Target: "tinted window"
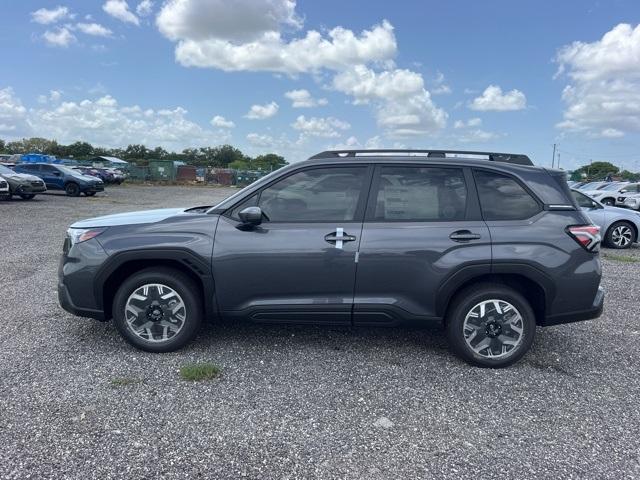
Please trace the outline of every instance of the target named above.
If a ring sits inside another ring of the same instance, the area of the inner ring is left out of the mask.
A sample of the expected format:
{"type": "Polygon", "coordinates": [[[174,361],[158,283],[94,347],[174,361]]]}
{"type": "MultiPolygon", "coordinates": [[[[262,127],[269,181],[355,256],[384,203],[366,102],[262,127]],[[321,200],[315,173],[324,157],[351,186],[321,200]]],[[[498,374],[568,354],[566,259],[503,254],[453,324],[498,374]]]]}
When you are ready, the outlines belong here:
{"type": "MultiPolygon", "coordinates": [[[[330,168],[309,169],[293,174],[262,190],[258,198],[258,204],[270,221],[281,222],[312,221],[317,222],[334,222],[350,221],[355,219],[356,211],[366,176],[366,167],[330,168]]],[[[242,205],[247,206],[251,203],[252,199],[242,205]]]]}
{"type": "Polygon", "coordinates": [[[425,167],[381,167],[377,189],[372,196],[376,203],[373,209],[373,220],[380,221],[446,221],[463,220],[465,216],[467,199],[467,190],[462,169],[452,168],[425,167]]]}
{"type": "Polygon", "coordinates": [[[592,199],[585,195],[576,191],[572,190],[572,194],[577,203],[579,207],[584,208],[591,208],[594,206],[594,202],[592,199]]]}
{"type": "Polygon", "coordinates": [[[487,220],[514,220],[530,218],[540,211],[540,206],[534,198],[515,180],[508,176],[492,172],[482,171],[475,171],[474,173],[484,219],[487,220]]]}

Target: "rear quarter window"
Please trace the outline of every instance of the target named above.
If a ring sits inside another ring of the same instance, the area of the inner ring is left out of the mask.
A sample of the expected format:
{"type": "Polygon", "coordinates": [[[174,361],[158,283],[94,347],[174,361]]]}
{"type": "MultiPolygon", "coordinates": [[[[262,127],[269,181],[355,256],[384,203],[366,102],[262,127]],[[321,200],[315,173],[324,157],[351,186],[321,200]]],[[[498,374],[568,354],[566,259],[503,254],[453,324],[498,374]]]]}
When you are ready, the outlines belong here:
{"type": "Polygon", "coordinates": [[[516,180],[510,176],[494,172],[475,170],[474,174],[484,220],[522,220],[530,218],[541,211],[541,206],[535,198],[516,180]]]}

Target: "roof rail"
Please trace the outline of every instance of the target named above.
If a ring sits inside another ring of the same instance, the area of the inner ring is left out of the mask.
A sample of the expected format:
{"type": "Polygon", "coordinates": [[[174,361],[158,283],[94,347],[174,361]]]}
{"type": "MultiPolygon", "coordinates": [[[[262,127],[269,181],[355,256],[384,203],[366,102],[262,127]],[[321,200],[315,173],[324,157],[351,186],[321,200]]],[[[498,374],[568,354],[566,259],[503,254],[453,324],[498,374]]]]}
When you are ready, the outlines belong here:
{"type": "Polygon", "coordinates": [[[364,150],[327,150],[312,156],[310,159],[333,158],[340,158],[361,156],[425,156],[429,158],[434,158],[481,157],[485,160],[524,165],[533,165],[533,163],[527,155],[521,154],[471,151],[447,150],[424,150],[402,149],[366,149],[364,150]]]}

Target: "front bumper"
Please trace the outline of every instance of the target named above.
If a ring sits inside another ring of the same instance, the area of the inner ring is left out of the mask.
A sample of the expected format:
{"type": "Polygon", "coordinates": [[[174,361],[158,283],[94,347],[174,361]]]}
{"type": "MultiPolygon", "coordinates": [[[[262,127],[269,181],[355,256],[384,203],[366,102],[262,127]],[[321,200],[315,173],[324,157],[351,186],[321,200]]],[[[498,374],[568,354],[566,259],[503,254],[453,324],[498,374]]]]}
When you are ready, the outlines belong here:
{"type": "Polygon", "coordinates": [[[73,302],[66,286],[62,281],[58,281],[58,299],[61,307],[68,312],[77,316],[90,318],[102,321],[105,321],[105,316],[104,311],[100,310],[91,309],[84,307],[78,307],[73,302]]]}
{"type": "Polygon", "coordinates": [[[541,326],[549,326],[588,320],[597,318],[601,316],[603,309],[605,294],[603,287],[599,287],[592,305],[589,309],[581,311],[565,313],[560,315],[550,316],[545,317],[541,323],[541,326]]]}
{"type": "Polygon", "coordinates": [[[95,281],[96,273],[107,257],[99,243],[94,239],[71,246],[67,237],[63,249],[63,253],[60,259],[58,271],[58,300],[63,309],[77,316],[92,318],[102,321],[106,320],[103,307],[97,297],[95,289],[95,281]]]}
{"type": "Polygon", "coordinates": [[[81,187],[81,191],[84,193],[85,192],[103,192],[104,190],[104,184],[92,184],[85,186],[81,187]]]}
{"type": "Polygon", "coordinates": [[[40,185],[28,184],[20,184],[14,189],[13,194],[18,195],[36,194],[43,193],[47,191],[46,185],[44,183],[40,185]]]}

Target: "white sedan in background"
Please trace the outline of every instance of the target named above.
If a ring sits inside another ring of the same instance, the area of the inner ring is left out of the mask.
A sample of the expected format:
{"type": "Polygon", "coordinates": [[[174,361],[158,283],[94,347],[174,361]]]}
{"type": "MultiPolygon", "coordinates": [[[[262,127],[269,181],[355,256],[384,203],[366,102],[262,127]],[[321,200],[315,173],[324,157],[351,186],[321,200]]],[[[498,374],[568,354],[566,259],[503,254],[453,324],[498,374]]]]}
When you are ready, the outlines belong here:
{"type": "Polygon", "coordinates": [[[576,190],[571,191],[579,207],[586,213],[593,223],[601,228],[601,234],[604,246],[617,249],[623,249],[630,248],[634,243],[638,241],[638,234],[640,230],[640,212],[631,211],[627,209],[603,205],[596,200],[576,190]]]}

